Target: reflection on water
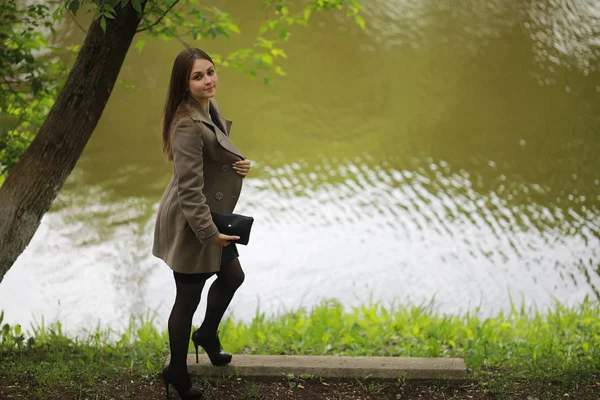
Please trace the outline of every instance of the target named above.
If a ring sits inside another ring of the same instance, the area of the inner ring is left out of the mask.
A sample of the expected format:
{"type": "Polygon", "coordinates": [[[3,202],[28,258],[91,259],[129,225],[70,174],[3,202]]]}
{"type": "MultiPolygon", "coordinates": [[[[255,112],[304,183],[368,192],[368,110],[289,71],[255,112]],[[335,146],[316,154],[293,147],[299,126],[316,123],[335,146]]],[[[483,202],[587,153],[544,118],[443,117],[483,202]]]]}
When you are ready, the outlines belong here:
{"type": "MultiPolygon", "coordinates": [[[[377,1],[366,4],[367,31],[332,16],[317,16],[311,29],[292,32],[301,38],[289,47],[288,76],[271,89],[231,71],[221,71],[219,99],[226,116],[234,120],[232,139],[255,164],[237,210],[257,218],[250,246],[239,249],[248,276],[232,307],[237,318],[251,318],[258,304],[267,312],[313,304],[323,297],[338,297],[348,305],[372,300],[425,302],[434,298],[442,311],[457,312],[480,305],[485,313],[510,307],[510,299],[543,306],[557,299],[572,305],[587,295],[600,298],[600,115],[600,73],[597,69],[600,9],[594,1],[377,1]]],[[[172,59],[179,49],[158,41],[147,43],[144,53],[130,52],[121,76],[137,88],[116,87],[99,125],[77,167],[28,249],[0,285],[0,307],[6,310],[8,321],[27,321],[30,316],[58,317],[74,330],[99,319],[114,326],[126,323],[129,315],[155,308],[164,323],[172,304],[174,288],[168,268],[149,254],[157,202],[171,174],[160,153],[160,113],[172,59]]],[[[229,1],[222,6],[244,16],[241,29],[251,33],[258,23],[253,4],[229,1]]],[[[205,42],[205,49],[224,53],[237,43],[205,42]]]]}
{"type": "Polygon", "coordinates": [[[373,37],[378,46],[388,49],[395,47],[418,49],[427,51],[433,41],[439,40],[447,44],[454,51],[477,54],[482,54],[485,47],[495,40],[505,40],[508,33],[518,33],[524,35],[523,42],[530,47],[534,60],[540,69],[555,72],[554,67],[578,68],[587,73],[595,71],[600,48],[600,40],[597,28],[600,24],[600,6],[596,0],[551,0],[547,1],[525,0],[509,2],[502,0],[464,0],[460,2],[429,0],[376,0],[364,5],[364,12],[368,25],[367,34],[373,37]]]}
{"type": "MultiPolygon", "coordinates": [[[[515,206],[494,192],[485,196],[473,188],[471,175],[453,171],[449,164],[415,161],[413,170],[397,170],[385,164],[371,167],[372,160],[366,157],[347,161],[322,159],[320,164],[311,166],[303,161],[278,168],[262,167],[266,179],[248,178],[238,212],[256,217],[251,245],[240,249],[242,262],[247,272],[247,281],[231,307],[236,318],[250,319],[258,306],[270,312],[313,304],[321,298],[336,297],[351,305],[373,298],[389,304],[396,301],[420,303],[435,299],[441,311],[453,313],[479,305],[485,314],[510,306],[510,299],[543,306],[559,299],[570,305],[587,294],[600,297],[600,275],[598,269],[600,242],[597,211],[577,212],[532,203],[515,206]]],[[[0,304],[14,302],[8,315],[21,320],[31,314],[60,318],[69,329],[81,328],[98,319],[118,327],[127,322],[129,314],[144,314],[148,307],[158,312],[158,323],[164,324],[170,311],[174,286],[168,268],[150,255],[152,225],[156,208],[140,201],[97,204],[98,198],[91,193],[82,198],[62,200],[69,205],[45,218],[41,231],[2,285],[0,304]]],[[[514,194],[540,189],[523,187],[513,189],[514,194]]],[[[194,323],[201,323],[201,312],[194,323]]]]}
{"type": "Polygon", "coordinates": [[[528,29],[533,46],[534,58],[540,68],[553,72],[556,65],[569,68],[579,68],[587,75],[591,72],[596,71],[598,57],[600,53],[600,39],[598,29],[600,25],[600,4],[594,0],[553,0],[544,2],[532,2],[526,11],[530,20],[523,25],[528,29]]]}

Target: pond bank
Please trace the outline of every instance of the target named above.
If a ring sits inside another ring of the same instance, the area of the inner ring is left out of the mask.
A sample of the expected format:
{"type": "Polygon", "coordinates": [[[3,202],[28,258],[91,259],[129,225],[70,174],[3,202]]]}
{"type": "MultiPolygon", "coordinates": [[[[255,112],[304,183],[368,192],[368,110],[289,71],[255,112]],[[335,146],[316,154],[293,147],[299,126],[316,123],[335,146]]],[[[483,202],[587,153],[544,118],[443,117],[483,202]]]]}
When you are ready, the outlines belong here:
{"type": "MultiPolygon", "coordinates": [[[[502,313],[492,318],[481,319],[475,315],[451,316],[436,314],[430,307],[384,308],[377,305],[345,309],[335,301],[328,301],[310,310],[299,310],[268,318],[259,313],[250,323],[236,323],[229,319],[220,327],[224,348],[238,354],[255,354],[450,357],[464,358],[470,379],[459,385],[441,381],[424,384],[413,384],[400,378],[395,382],[387,383],[367,378],[347,382],[329,381],[313,377],[284,377],[269,381],[245,380],[236,378],[207,380],[196,378],[197,383],[218,398],[263,398],[281,389],[280,398],[307,398],[309,392],[328,391],[330,398],[417,398],[419,394],[428,393],[429,398],[521,398],[558,399],[569,393],[570,398],[594,399],[600,386],[600,303],[588,301],[570,309],[557,304],[553,308],[533,314],[516,308],[510,313],[502,313]]],[[[149,321],[132,321],[128,329],[113,340],[114,332],[94,330],[86,337],[75,339],[64,336],[59,325],[38,327],[32,332],[22,333],[19,327],[5,325],[0,335],[2,366],[0,373],[0,398],[56,399],[79,398],[115,398],[134,399],[146,390],[149,399],[165,395],[158,374],[168,352],[166,332],[158,332],[149,321]]]]}

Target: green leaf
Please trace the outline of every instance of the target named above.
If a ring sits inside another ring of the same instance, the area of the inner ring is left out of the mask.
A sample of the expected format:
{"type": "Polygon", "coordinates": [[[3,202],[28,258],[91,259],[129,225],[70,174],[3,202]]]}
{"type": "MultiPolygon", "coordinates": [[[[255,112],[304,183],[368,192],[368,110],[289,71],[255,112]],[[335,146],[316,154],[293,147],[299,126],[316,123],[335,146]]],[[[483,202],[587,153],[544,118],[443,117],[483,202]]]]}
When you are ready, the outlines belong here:
{"type": "Polygon", "coordinates": [[[142,11],[141,4],[140,5],[140,0],[131,0],[131,3],[134,9],[139,13],[143,12],[142,11]]]}
{"type": "Polygon", "coordinates": [[[140,53],[141,53],[145,45],[145,40],[141,39],[137,41],[136,46],[136,47],[140,53]]]}
{"type": "Polygon", "coordinates": [[[257,38],[258,43],[257,43],[259,47],[267,48],[268,49],[272,49],[273,47],[273,41],[271,41],[261,37],[257,38]]]}
{"type": "Polygon", "coordinates": [[[276,74],[281,76],[285,76],[287,75],[280,66],[276,66],[275,68],[275,72],[276,74]]]}
{"type": "Polygon", "coordinates": [[[269,25],[266,23],[262,23],[260,27],[259,28],[259,35],[263,35],[265,33],[269,30],[269,25]]]}
{"type": "Polygon", "coordinates": [[[119,79],[117,81],[118,84],[122,84],[125,87],[130,89],[131,88],[135,88],[135,85],[129,82],[119,79]]]}
{"type": "Polygon", "coordinates": [[[282,4],[277,4],[275,8],[277,13],[281,14],[282,16],[286,16],[289,14],[289,10],[282,4]]]}
{"type": "Polygon", "coordinates": [[[238,34],[242,33],[241,32],[240,29],[236,24],[232,23],[227,23],[222,26],[228,29],[232,32],[238,34]]]}
{"type": "Polygon", "coordinates": [[[264,53],[264,54],[259,55],[259,59],[257,60],[263,61],[261,62],[269,66],[273,64],[273,57],[269,54],[264,53]]]}
{"type": "Polygon", "coordinates": [[[79,0],[73,0],[68,4],[68,8],[70,12],[74,15],[76,15],[80,6],[80,4],[79,0]]]}
{"type": "Polygon", "coordinates": [[[39,79],[35,79],[35,77],[31,82],[31,86],[34,94],[36,94],[42,90],[42,81],[41,83],[39,79]]]}
{"type": "Polygon", "coordinates": [[[305,7],[303,14],[305,22],[308,21],[311,15],[312,11],[308,6],[306,9],[305,7]]]}
{"type": "Polygon", "coordinates": [[[355,19],[355,22],[359,25],[361,29],[365,29],[365,23],[364,19],[360,16],[356,15],[354,19],[355,19]]]}
{"type": "Polygon", "coordinates": [[[274,48],[271,50],[271,54],[276,57],[279,56],[284,57],[282,58],[287,58],[287,55],[283,49],[274,48]]]}
{"type": "Polygon", "coordinates": [[[261,25],[259,29],[259,35],[263,34],[269,30],[274,30],[277,26],[279,22],[278,20],[265,20],[261,25]]]}
{"type": "Polygon", "coordinates": [[[103,31],[106,32],[106,20],[104,16],[104,14],[100,19],[100,24],[103,31]]]}
{"type": "Polygon", "coordinates": [[[288,30],[284,29],[281,29],[279,33],[279,38],[282,40],[287,41],[291,35],[291,34],[288,30]]]}

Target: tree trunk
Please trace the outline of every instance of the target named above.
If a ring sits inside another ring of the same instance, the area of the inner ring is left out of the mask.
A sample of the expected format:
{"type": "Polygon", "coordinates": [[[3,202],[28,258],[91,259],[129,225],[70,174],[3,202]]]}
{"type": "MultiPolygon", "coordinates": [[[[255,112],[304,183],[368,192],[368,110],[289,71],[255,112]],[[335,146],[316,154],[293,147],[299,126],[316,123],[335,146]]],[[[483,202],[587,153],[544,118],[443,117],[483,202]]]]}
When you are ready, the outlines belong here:
{"type": "Polygon", "coordinates": [[[37,229],[43,216],[47,212],[62,186],[74,167],[97,124],[109,98],[130,45],[141,19],[129,3],[125,8],[118,10],[116,19],[108,21],[106,32],[102,31],[98,19],[92,23],[64,87],[34,140],[0,187],[0,281],[29,243],[37,229]]]}

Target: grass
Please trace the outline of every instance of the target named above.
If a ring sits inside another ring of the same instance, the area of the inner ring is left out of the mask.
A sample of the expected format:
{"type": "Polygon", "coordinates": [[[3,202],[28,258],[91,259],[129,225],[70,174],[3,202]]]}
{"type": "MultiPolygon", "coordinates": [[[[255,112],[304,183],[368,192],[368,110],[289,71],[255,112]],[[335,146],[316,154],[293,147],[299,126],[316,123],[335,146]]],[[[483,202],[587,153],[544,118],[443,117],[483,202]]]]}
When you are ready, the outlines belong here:
{"type": "MultiPolygon", "coordinates": [[[[571,309],[558,303],[544,312],[513,307],[511,311],[484,319],[475,312],[456,316],[442,315],[434,311],[434,305],[385,308],[378,304],[347,309],[336,301],[326,301],[310,310],[302,309],[271,317],[258,313],[248,324],[227,319],[221,326],[221,339],[225,348],[235,353],[255,354],[453,357],[464,358],[470,373],[471,381],[479,391],[501,398],[511,398],[512,394],[525,388],[532,393],[562,392],[594,387],[600,379],[600,303],[587,300],[571,309]]],[[[31,398],[111,398],[112,387],[107,382],[119,382],[121,394],[140,390],[140,383],[157,386],[157,375],[168,352],[168,338],[166,332],[155,327],[151,318],[132,319],[125,332],[97,329],[82,337],[72,338],[63,333],[58,323],[46,327],[44,323],[24,333],[19,326],[3,325],[0,334],[0,386],[0,397],[5,392],[26,390],[31,398]],[[68,393],[74,397],[61,397],[68,393]]],[[[390,388],[380,382],[366,379],[354,382],[354,386],[379,398],[390,388]]],[[[260,399],[265,383],[248,382],[241,398],[260,399]]],[[[300,384],[292,379],[286,383],[292,390],[300,384]]],[[[306,377],[300,382],[319,382],[317,377],[306,377]]],[[[396,389],[407,384],[395,383],[396,389]]],[[[226,383],[211,383],[218,386],[226,383]]]]}

